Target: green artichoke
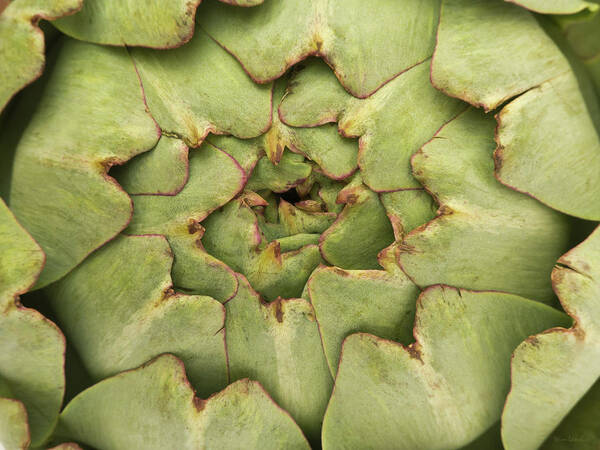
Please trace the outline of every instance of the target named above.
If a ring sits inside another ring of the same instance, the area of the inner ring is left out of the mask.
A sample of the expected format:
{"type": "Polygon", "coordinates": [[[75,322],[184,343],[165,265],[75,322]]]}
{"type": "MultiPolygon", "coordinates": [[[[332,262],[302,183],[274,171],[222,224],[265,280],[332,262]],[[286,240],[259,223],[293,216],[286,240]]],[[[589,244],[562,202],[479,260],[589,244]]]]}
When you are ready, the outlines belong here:
{"type": "Polygon", "coordinates": [[[595,0],[204,0],[0,0],[0,449],[349,449],[600,449],[600,33],[600,4],[595,0]]]}

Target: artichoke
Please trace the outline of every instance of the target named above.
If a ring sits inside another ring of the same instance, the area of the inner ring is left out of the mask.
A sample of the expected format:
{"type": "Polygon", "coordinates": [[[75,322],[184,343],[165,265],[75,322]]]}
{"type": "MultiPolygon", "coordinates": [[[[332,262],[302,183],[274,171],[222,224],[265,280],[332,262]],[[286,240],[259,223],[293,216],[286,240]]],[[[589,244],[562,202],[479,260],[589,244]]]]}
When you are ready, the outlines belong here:
{"type": "Polygon", "coordinates": [[[0,0],[0,448],[191,449],[584,449],[600,449],[600,219],[600,10],[597,0],[204,0],[0,0]]]}

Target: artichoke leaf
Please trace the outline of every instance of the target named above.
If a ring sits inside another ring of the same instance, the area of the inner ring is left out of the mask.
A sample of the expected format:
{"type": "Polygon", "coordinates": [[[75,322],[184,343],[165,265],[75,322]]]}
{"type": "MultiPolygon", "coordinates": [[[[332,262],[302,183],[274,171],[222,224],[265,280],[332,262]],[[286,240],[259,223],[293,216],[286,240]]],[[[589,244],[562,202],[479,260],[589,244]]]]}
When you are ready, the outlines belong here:
{"type": "Polygon", "coordinates": [[[39,77],[42,73],[45,62],[45,43],[44,34],[38,27],[39,19],[55,20],[61,17],[75,13],[82,7],[82,0],[40,0],[33,2],[25,0],[15,0],[6,2],[0,2],[0,112],[16,93],[39,77]]]}
{"type": "MultiPolygon", "coordinates": [[[[560,328],[530,337],[515,350],[512,362],[512,387],[503,413],[502,440],[508,448],[521,449],[534,449],[541,445],[584,395],[591,389],[595,392],[595,400],[591,399],[590,415],[597,418],[598,398],[598,381],[600,377],[600,229],[596,229],[585,241],[561,257],[552,273],[552,278],[556,292],[565,310],[574,320],[574,325],[569,329],[560,328]]],[[[587,432],[597,433],[597,420],[587,432]]],[[[583,438],[581,445],[595,444],[583,438]]]]}
{"type": "Polygon", "coordinates": [[[286,412],[279,408],[257,382],[245,379],[236,382],[205,400],[196,397],[186,378],[183,364],[175,356],[163,355],[136,369],[121,373],[98,383],[75,397],[61,413],[59,425],[55,434],[57,438],[74,440],[98,448],[109,450],[132,448],[158,449],[173,448],[182,450],[204,448],[243,449],[310,449],[300,430],[286,412]]]}
{"type": "Polygon", "coordinates": [[[231,270],[225,264],[206,253],[201,241],[205,229],[200,223],[213,211],[226,204],[239,193],[246,183],[246,175],[243,169],[230,155],[208,143],[203,143],[200,148],[192,150],[189,156],[189,181],[179,193],[173,196],[151,195],[133,195],[134,213],[126,234],[162,234],[167,238],[175,255],[175,261],[173,269],[173,280],[176,286],[191,292],[211,295],[221,301],[225,301],[235,293],[237,282],[231,270]]]}
{"type": "Polygon", "coordinates": [[[407,345],[413,341],[412,334],[416,301],[419,290],[400,269],[396,261],[396,246],[391,246],[379,254],[380,265],[386,270],[344,270],[337,267],[329,267],[321,266],[314,271],[307,283],[305,294],[313,305],[330,373],[335,376],[342,344],[345,337],[355,332],[368,332],[383,338],[398,341],[407,345]]]}
{"type": "Polygon", "coordinates": [[[510,100],[497,114],[498,128],[496,132],[495,172],[500,181],[510,187],[527,194],[564,213],[591,220],[600,220],[600,177],[600,138],[590,113],[599,106],[588,107],[587,102],[596,103],[597,99],[583,95],[579,82],[567,58],[530,12],[509,3],[484,0],[443,0],[437,43],[432,62],[431,80],[434,85],[443,92],[490,111],[510,100]],[[497,30],[490,36],[489,29],[497,30]]]}
{"type": "MultiPolygon", "coordinates": [[[[149,2],[140,2],[136,0],[86,0],[81,10],[76,14],[58,21],[54,24],[60,31],[76,39],[105,45],[130,46],[138,46],[162,49],[178,47],[189,41],[194,33],[196,9],[202,0],[161,0],[149,2]]],[[[251,6],[260,3],[264,0],[220,0],[243,6],[251,6]]]]}
{"type": "Polygon", "coordinates": [[[346,269],[379,269],[378,253],[394,241],[394,234],[392,225],[378,196],[362,183],[362,178],[357,173],[348,185],[339,191],[336,202],[344,205],[344,209],[340,212],[335,221],[321,236],[319,246],[323,258],[332,265],[346,269]]]}
{"type": "Polygon", "coordinates": [[[30,441],[29,430],[27,420],[27,413],[23,403],[14,399],[0,397],[0,444],[5,449],[24,449],[28,448],[30,441]]]}
{"type": "Polygon", "coordinates": [[[163,135],[152,150],[136,156],[125,165],[113,167],[110,173],[129,195],[176,195],[182,190],[189,178],[188,148],[182,140],[163,135]]]}
{"type": "Polygon", "coordinates": [[[311,55],[322,56],[334,70],[337,77],[345,88],[354,95],[362,98],[367,97],[390,80],[409,68],[430,57],[434,46],[434,33],[439,13],[439,1],[400,0],[377,0],[366,3],[360,0],[349,0],[342,2],[331,2],[327,0],[289,0],[285,1],[267,1],[261,5],[250,9],[235,8],[215,1],[206,1],[199,10],[198,24],[239,60],[241,64],[254,80],[264,83],[280,77],[289,67],[311,55]]]}
{"type": "Polygon", "coordinates": [[[178,355],[186,365],[190,380],[196,389],[203,394],[209,394],[225,386],[227,380],[226,357],[223,328],[225,316],[224,307],[212,297],[178,294],[173,289],[170,274],[173,257],[166,239],[161,236],[121,236],[97,251],[67,276],[47,289],[50,301],[62,328],[73,344],[87,370],[94,379],[98,380],[135,367],[162,353],[168,352],[178,355]]]}
{"type": "Polygon", "coordinates": [[[106,172],[112,165],[121,164],[138,154],[153,148],[159,137],[159,131],[150,115],[146,112],[141,91],[130,59],[124,49],[102,47],[68,40],[63,45],[38,105],[16,148],[9,203],[17,218],[41,246],[47,257],[46,265],[37,283],[37,287],[42,287],[60,278],[70,271],[92,251],[114,237],[129,223],[132,212],[131,199],[106,172]]]}
{"type": "Polygon", "coordinates": [[[50,321],[35,310],[23,307],[18,302],[18,295],[25,293],[35,282],[44,264],[44,254],[38,245],[17,221],[4,202],[0,199],[0,444],[6,448],[25,448],[30,443],[35,446],[41,445],[49,435],[57,420],[65,388],[64,367],[65,340],[60,330],[50,321]]]}
{"type": "Polygon", "coordinates": [[[356,99],[343,90],[328,67],[320,61],[311,61],[289,81],[288,92],[278,109],[281,120],[291,126],[312,127],[337,120],[340,134],[350,137],[359,137],[358,165],[366,185],[376,192],[394,191],[421,187],[410,173],[410,157],[435,134],[438,129],[465,109],[464,103],[444,95],[432,87],[429,80],[429,59],[404,72],[366,100],[356,99]]]}
{"type": "Polygon", "coordinates": [[[331,393],[333,380],[328,371],[313,310],[310,304],[304,299],[277,299],[269,303],[264,302],[243,277],[240,276],[239,288],[236,296],[226,303],[226,339],[231,381],[238,380],[246,377],[260,382],[279,405],[289,412],[311,441],[319,442],[322,419],[331,393]]]}
{"type": "Polygon", "coordinates": [[[380,194],[380,198],[392,225],[396,240],[400,241],[408,233],[414,229],[432,220],[436,215],[436,209],[434,200],[429,193],[422,189],[415,189],[413,190],[403,190],[380,194]]]}
{"type": "Polygon", "coordinates": [[[344,340],[334,390],[323,423],[323,448],[384,448],[392,442],[397,449],[437,449],[458,448],[468,444],[483,434],[499,420],[505,398],[510,386],[510,356],[515,347],[527,336],[553,326],[567,324],[568,317],[546,305],[506,293],[466,291],[444,286],[434,286],[423,292],[417,302],[414,334],[417,342],[407,347],[366,333],[352,334],[344,340]],[[377,414],[348,414],[349,411],[367,411],[377,409],[377,414]]]}
{"type": "Polygon", "coordinates": [[[258,136],[267,131],[271,125],[272,107],[272,85],[257,85],[247,76],[234,59],[205,33],[199,29],[187,45],[167,52],[152,49],[132,48],[130,52],[138,72],[144,91],[149,110],[165,133],[182,139],[189,147],[198,147],[210,131],[219,134],[231,134],[240,138],[250,138],[258,136]]]}
{"type": "Polygon", "coordinates": [[[477,290],[497,290],[516,294],[551,304],[555,298],[549,278],[556,259],[565,251],[569,242],[570,225],[566,217],[534,200],[502,185],[494,178],[492,153],[494,148],[493,134],[495,121],[478,110],[470,109],[445,126],[412,159],[413,171],[416,177],[434,197],[439,205],[438,217],[405,235],[401,245],[400,262],[403,269],[416,284],[422,287],[439,283],[477,290]]]}

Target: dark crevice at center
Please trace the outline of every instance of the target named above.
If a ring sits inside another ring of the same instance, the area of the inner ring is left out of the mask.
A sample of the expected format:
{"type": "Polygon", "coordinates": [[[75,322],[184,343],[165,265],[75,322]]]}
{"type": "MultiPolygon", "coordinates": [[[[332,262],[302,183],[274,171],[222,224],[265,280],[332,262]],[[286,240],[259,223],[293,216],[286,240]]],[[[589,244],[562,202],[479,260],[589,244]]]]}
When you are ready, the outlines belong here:
{"type": "Polygon", "coordinates": [[[279,197],[284,200],[288,202],[293,204],[298,202],[302,200],[301,199],[298,193],[295,188],[289,190],[279,194],[279,197]]]}

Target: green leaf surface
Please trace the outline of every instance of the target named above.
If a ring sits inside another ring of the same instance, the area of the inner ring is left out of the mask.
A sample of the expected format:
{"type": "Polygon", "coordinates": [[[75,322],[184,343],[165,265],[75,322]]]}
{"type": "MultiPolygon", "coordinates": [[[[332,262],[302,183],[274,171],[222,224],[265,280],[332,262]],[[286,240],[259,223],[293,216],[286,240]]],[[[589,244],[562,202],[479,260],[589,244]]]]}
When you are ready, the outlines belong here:
{"type": "Polygon", "coordinates": [[[166,136],[162,136],[155,148],[135,157],[124,166],[116,166],[111,170],[111,174],[129,195],[151,194],[158,195],[175,195],[181,191],[189,179],[188,148],[181,140],[166,136]]]}
{"type": "MultiPolygon", "coordinates": [[[[509,103],[497,116],[498,125],[496,138],[498,145],[495,155],[497,176],[501,182],[529,195],[562,212],[591,220],[600,220],[600,176],[600,138],[588,110],[577,80],[571,71],[550,80],[531,90],[509,103]]],[[[588,101],[596,101],[590,97],[588,101]]]]}
{"type": "Polygon", "coordinates": [[[275,165],[265,156],[259,159],[245,188],[252,191],[267,190],[278,193],[282,193],[291,189],[302,183],[310,174],[312,169],[311,165],[305,162],[302,155],[289,152],[283,152],[277,165],[275,165]]]}
{"type": "Polygon", "coordinates": [[[394,241],[393,228],[377,195],[362,183],[360,176],[355,176],[353,181],[339,192],[336,202],[346,205],[335,221],[322,235],[319,246],[322,255],[330,264],[346,269],[379,269],[378,253],[394,241]]]}
{"type": "Polygon", "coordinates": [[[32,445],[37,446],[43,443],[55,425],[61,405],[65,387],[64,366],[65,339],[58,327],[35,310],[18,306],[14,303],[4,308],[0,315],[0,383],[5,383],[10,391],[10,397],[22,401],[26,408],[32,445]]]}
{"type": "Polygon", "coordinates": [[[288,415],[276,405],[256,381],[240,380],[205,400],[195,397],[193,390],[187,381],[182,362],[170,355],[163,355],[137,369],[122,373],[96,384],[73,399],[61,414],[57,436],[74,440],[100,449],[113,450],[133,448],[157,449],[174,448],[183,450],[201,448],[238,449],[309,449],[308,444],[298,427],[288,415]]]}
{"type": "MultiPolygon", "coordinates": [[[[600,229],[597,229],[589,238],[560,258],[552,276],[556,292],[566,312],[576,321],[570,329],[557,329],[529,338],[516,349],[512,363],[512,387],[503,416],[503,441],[507,447],[517,449],[534,449],[541,445],[576,404],[600,378],[600,229]]],[[[597,433],[597,422],[590,430],[597,433]]]]}
{"type": "Polygon", "coordinates": [[[312,307],[305,299],[278,299],[266,304],[241,276],[238,292],[226,305],[227,315],[225,327],[227,331],[226,339],[231,381],[246,378],[259,381],[273,397],[276,402],[289,412],[310,439],[315,442],[319,440],[322,420],[331,392],[333,381],[327,369],[327,364],[322,350],[319,332],[312,307]]]}
{"type": "Polygon", "coordinates": [[[0,112],[16,93],[41,75],[45,64],[45,45],[43,32],[38,28],[39,19],[52,20],[74,13],[82,7],[82,0],[15,0],[9,1],[4,9],[0,4],[0,112]]]}
{"type": "Polygon", "coordinates": [[[126,234],[161,234],[166,236],[175,255],[175,261],[173,269],[173,280],[176,286],[191,292],[211,295],[223,302],[235,293],[237,282],[231,270],[204,250],[201,241],[204,230],[200,223],[213,211],[229,202],[243,187],[246,182],[246,175],[241,167],[230,155],[206,142],[200,148],[191,150],[189,157],[189,180],[185,187],[175,196],[133,195],[134,213],[126,234]]]}
{"type": "Polygon", "coordinates": [[[381,252],[380,263],[387,270],[344,270],[337,267],[319,267],[313,273],[307,283],[307,295],[311,302],[317,319],[330,372],[335,376],[343,339],[352,333],[361,332],[372,333],[380,337],[397,341],[407,345],[413,341],[412,332],[416,300],[419,290],[400,269],[395,261],[396,251],[394,246],[381,252]]]}
{"type": "Polygon", "coordinates": [[[48,260],[36,286],[42,287],[62,277],[80,262],[92,251],[120,232],[129,222],[132,212],[130,199],[106,172],[111,165],[120,164],[155,145],[159,135],[156,125],[145,110],[142,95],[131,62],[124,49],[105,48],[72,41],[64,43],[36,110],[18,144],[16,151],[9,204],[20,222],[29,230],[46,254],[48,260]]]}
{"type": "Polygon", "coordinates": [[[36,243],[18,222],[1,199],[0,202],[0,397],[10,397],[0,399],[0,443],[8,449],[25,447],[13,443],[30,441],[37,446],[46,438],[53,427],[59,412],[65,386],[64,365],[65,340],[59,329],[52,323],[35,310],[23,307],[17,302],[19,294],[23,294],[33,285],[43,266],[44,254],[36,243]]]}
{"type": "Polygon", "coordinates": [[[134,0],[86,0],[82,8],[77,14],[56,21],[54,25],[62,32],[76,39],[100,44],[122,46],[140,46],[156,48],[171,48],[180,46],[189,41],[194,32],[196,8],[202,0],[163,0],[148,2],[141,2],[134,0]]]}
{"type": "Polygon", "coordinates": [[[435,217],[437,208],[433,199],[429,193],[421,189],[416,190],[404,190],[387,193],[381,193],[380,198],[394,229],[394,235],[397,240],[401,240],[404,235],[431,220],[435,217]]]}
{"type": "Polygon", "coordinates": [[[583,12],[594,12],[598,10],[598,5],[595,3],[582,0],[505,0],[505,1],[516,4],[534,12],[544,14],[575,14],[583,12]]]}
{"type": "Polygon", "coordinates": [[[574,446],[579,450],[596,450],[600,441],[600,429],[598,425],[600,422],[600,380],[598,380],[586,394],[581,398],[577,404],[569,413],[542,446],[543,450],[572,450],[574,446]]]}
{"type": "Polygon", "coordinates": [[[369,98],[362,100],[354,98],[343,90],[328,67],[320,61],[311,61],[291,79],[287,93],[278,109],[281,120],[291,126],[313,127],[324,123],[337,121],[340,133],[349,137],[359,137],[358,165],[365,182],[372,189],[377,192],[421,187],[411,174],[410,156],[430,139],[441,126],[466,108],[462,102],[444,95],[432,87],[429,78],[429,61],[421,63],[391,81],[369,98]]]}
{"type": "Polygon", "coordinates": [[[5,449],[24,449],[28,447],[30,442],[29,431],[27,423],[27,412],[22,402],[13,399],[0,397],[0,445],[5,449]]]}
{"type": "Polygon", "coordinates": [[[600,55],[600,14],[597,13],[591,17],[586,17],[581,20],[571,20],[563,22],[563,32],[570,45],[577,55],[585,61],[600,55]]]}
{"type": "Polygon", "coordinates": [[[239,139],[232,136],[222,135],[209,135],[206,139],[210,144],[232,156],[244,170],[248,178],[251,176],[253,170],[264,151],[263,145],[261,137],[250,139],[239,139]]]}
{"type": "Polygon", "coordinates": [[[2,199],[0,199],[0,310],[12,303],[18,295],[26,292],[35,282],[44,264],[45,257],[40,247],[17,221],[2,199]]]}
{"type": "Polygon", "coordinates": [[[440,283],[471,289],[505,291],[548,303],[555,301],[549,275],[557,258],[564,252],[569,242],[569,225],[565,217],[530,198],[505,187],[495,179],[492,155],[494,147],[493,134],[495,122],[480,111],[471,109],[441,129],[439,133],[413,157],[413,170],[416,177],[435,197],[440,206],[438,218],[408,233],[401,245],[400,264],[413,281],[422,287],[440,283]]]}
{"type": "Polygon", "coordinates": [[[391,442],[398,449],[444,449],[464,446],[485,432],[498,421],[510,383],[509,365],[512,351],[527,336],[557,324],[565,324],[568,320],[563,314],[543,304],[505,293],[467,291],[438,285],[425,291],[418,300],[414,332],[417,342],[408,347],[367,334],[357,333],[345,339],[334,391],[327,410],[323,427],[323,449],[362,448],[368,449],[387,448],[391,442]]]}
{"type": "Polygon", "coordinates": [[[209,132],[220,134],[230,134],[242,138],[255,137],[263,133],[270,127],[272,111],[271,105],[272,85],[255,85],[233,58],[202,31],[198,30],[191,41],[183,47],[166,52],[158,50],[134,48],[130,51],[141,79],[149,109],[165,134],[180,137],[189,147],[198,147],[209,132]]]}
{"type": "Polygon", "coordinates": [[[438,19],[439,1],[400,0],[377,0],[366,3],[360,0],[348,0],[344,2],[329,2],[325,0],[291,0],[282,2],[267,0],[262,5],[248,9],[235,8],[215,1],[206,1],[199,10],[198,23],[205,30],[238,59],[246,71],[257,81],[263,83],[278,78],[291,66],[311,55],[321,56],[333,67],[342,85],[355,96],[367,97],[388,81],[407,69],[431,56],[434,44],[434,31],[438,19]]]}
{"type": "Polygon", "coordinates": [[[170,273],[173,258],[166,239],[161,236],[124,236],[116,239],[96,252],[66,277],[48,289],[51,304],[62,327],[80,356],[88,372],[97,380],[137,366],[162,353],[169,352],[178,355],[185,364],[192,384],[203,395],[209,394],[225,386],[227,378],[223,325],[225,318],[224,308],[219,302],[209,297],[178,294],[173,290],[170,273]]]}
{"type": "Polygon", "coordinates": [[[460,98],[474,105],[483,107],[487,111],[494,109],[509,99],[569,70],[568,62],[554,43],[537,22],[532,14],[516,5],[494,0],[443,0],[437,36],[437,43],[432,62],[431,79],[434,86],[451,96],[460,98]]]}
{"type": "Polygon", "coordinates": [[[519,94],[523,94],[504,107],[498,114],[496,173],[501,182],[517,190],[528,194],[555,209],[582,218],[594,220],[600,219],[600,207],[596,201],[600,193],[600,140],[585,102],[597,102],[592,97],[583,98],[581,88],[566,57],[530,12],[505,2],[482,0],[444,0],[441,15],[436,48],[433,59],[431,77],[433,84],[442,91],[490,111],[519,94]]]}

